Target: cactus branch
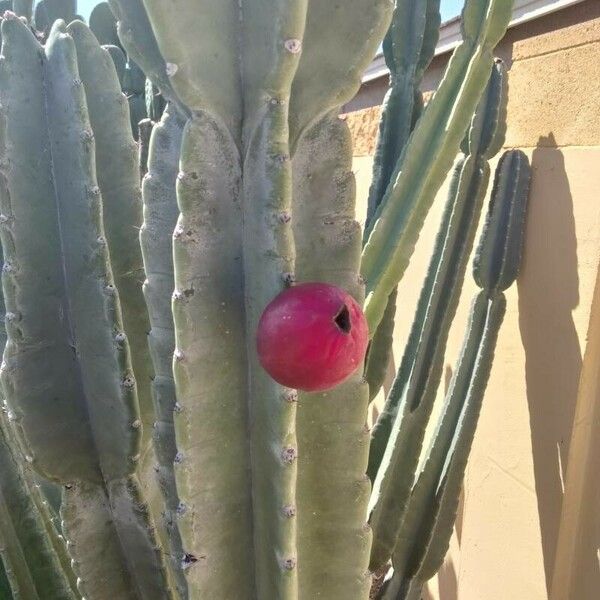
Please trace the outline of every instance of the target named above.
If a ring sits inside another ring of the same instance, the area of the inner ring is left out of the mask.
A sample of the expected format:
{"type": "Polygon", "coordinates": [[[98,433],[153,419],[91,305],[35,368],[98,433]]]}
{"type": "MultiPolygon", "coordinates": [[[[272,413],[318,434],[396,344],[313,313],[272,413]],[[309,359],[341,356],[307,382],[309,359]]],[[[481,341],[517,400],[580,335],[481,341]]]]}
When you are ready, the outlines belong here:
{"type": "Polygon", "coordinates": [[[427,118],[419,121],[407,146],[401,171],[387,192],[375,216],[373,228],[363,252],[362,273],[367,283],[366,315],[372,334],[383,316],[389,295],[404,273],[413,251],[428,210],[445,176],[487,82],[493,61],[491,52],[505,32],[512,12],[512,0],[487,0],[483,2],[468,0],[463,11],[463,29],[464,41],[456,50],[451,59],[442,82],[427,107],[427,118]]]}

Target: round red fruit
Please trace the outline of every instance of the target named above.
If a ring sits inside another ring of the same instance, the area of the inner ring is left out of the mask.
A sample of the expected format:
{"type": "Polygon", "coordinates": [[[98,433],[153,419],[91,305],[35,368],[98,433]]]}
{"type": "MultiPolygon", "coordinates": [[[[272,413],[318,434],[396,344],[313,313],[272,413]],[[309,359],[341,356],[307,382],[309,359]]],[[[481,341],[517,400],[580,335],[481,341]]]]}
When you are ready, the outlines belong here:
{"type": "Polygon", "coordinates": [[[260,319],[257,335],[257,347],[259,359],[263,367],[275,381],[285,386],[306,391],[320,391],[332,388],[343,381],[363,364],[368,342],[368,327],[360,305],[347,293],[338,287],[322,283],[305,283],[287,289],[281,293],[267,306],[260,319]]]}

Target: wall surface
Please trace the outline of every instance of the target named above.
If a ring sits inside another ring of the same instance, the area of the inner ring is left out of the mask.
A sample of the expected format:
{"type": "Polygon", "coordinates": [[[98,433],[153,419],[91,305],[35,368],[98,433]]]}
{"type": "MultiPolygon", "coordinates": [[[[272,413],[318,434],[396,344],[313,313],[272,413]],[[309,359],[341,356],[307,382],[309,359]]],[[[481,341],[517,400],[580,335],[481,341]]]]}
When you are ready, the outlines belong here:
{"type": "MultiPolygon", "coordinates": [[[[461,505],[451,549],[439,577],[430,584],[425,600],[599,600],[600,591],[600,435],[598,386],[583,385],[578,407],[578,390],[600,255],[600,0],[588,1],[510,30],[497,51],[510,67],[507,146],[523,149],[531,160],[533,171],[523,268],[518,283],[507,292],[508,310],[498,343],[496,357],[467,473],[461,505]]],[[[347,118],[355,139],[355,166],[361,209],[364,213],[381,100],[388,82],[371,82],[347,108],[347,118]]],[[[400,288],[394,359],[399,362],[446,196],[443,187],[428,218],[413,260],[400,288]]],[[[468,310],[476,288],[469,273],[451,334],[446,359],[446,384],[461,346],[468,310]]],[[[439,81],[448,56],[437,57],[425,77],[424,90],[432,92],[439,81]]],[[[596,375],[600,351],[589,347],[587,360],[596,375]]]]}

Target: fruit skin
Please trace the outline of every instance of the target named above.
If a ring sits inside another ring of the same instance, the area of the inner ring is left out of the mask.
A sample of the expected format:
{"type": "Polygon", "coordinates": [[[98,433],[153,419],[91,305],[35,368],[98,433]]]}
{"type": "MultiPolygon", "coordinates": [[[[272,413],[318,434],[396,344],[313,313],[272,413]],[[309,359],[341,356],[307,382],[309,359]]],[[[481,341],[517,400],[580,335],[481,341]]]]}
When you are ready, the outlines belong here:
{"type": "Polygon", "coordinates": [[[257,349],[261,364],[273,379],[285,386],[306,391],[320,391],[332,388],[342,382],[363,363],[368,343],[368,327],[360,306],[350,295],[340,288],[324,283],[306,283],[284,290],[265,309],[259,323],[257,337],[257,349]]]}

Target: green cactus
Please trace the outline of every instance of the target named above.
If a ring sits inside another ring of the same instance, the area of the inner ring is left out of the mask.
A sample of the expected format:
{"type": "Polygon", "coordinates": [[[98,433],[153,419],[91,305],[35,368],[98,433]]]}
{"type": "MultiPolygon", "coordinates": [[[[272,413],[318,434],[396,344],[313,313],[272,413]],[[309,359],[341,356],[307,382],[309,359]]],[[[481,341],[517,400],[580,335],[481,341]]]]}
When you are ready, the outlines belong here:
{"type": "Polygon", "coordinates": [[[486,83],[493,63],[493,48],[504,34],[512,12],[512,2],[504,0],[489,0],[485,2],[467,1],[463,10],[462,21],[463,43],[455,50],[442,81],[427,108],[427,118],[419,121],[404,151],[405,158],[392,177],[394,183],[386,192],[373,218],[374,223],[363,252],[362,261],[362,274],[368,284],[365,312],[372,334],[382,318],[390,294],[407,267],[428,210],[450,166],[486,83]]]}
{"type": "MultiPolygon", "coordinates": [[[[131,315],[131,341],[123,332],[123,316],[127,319],[126,303],[122,312],[116,284],[127,286],[129,272],[113,271],[108,258],[107,236],[117,242],[113,250],[128,252],[125,240],[118,228],[134,228],[131,220],[103,229],[100,189],[96,183],[94,134],[90,121],[74,40],[60,21],[54,26],[44,49],[19,19],[9,18],[2,23],[5,61],[1,65],[4,151],[17,158],[3,173],[7,192],[2,199],[4,219],[2,235],[5,258],[3,282],[6,297],[8,338],[2,380],[10,409],[15,413],[18,433],[37,471],[51,479],[66,485],[63,501],[62,516],[83,594],[90,598],[131,596],[130,577],[147,597],[164,597],[169,581],[141,489],[151,484],[138,480],[137,469],[144,475],[150,446],[140,434],[147,407],[139,413],[136,385],[131,365],[129,345],[136,346],[136,315],[131,315]],[[45,232],[38,245],[29,244],[31,226],[45,232]],[[106,572],[101,585],[96,580],[99,561],[106,572]],[[50,392],[56,399],[52,406],[40,402],[50,392]],[[94,505],[96,519],[80,518],[94,505]],[[16,70],[26,75],[15,79],[16,70]],[[97,560],[106,553],[110,560],[97,560]],[[46,275],[38,277],[40,267],[46,275]]],[[[134,143],[124,139],[122,166],[138,177],[134,143]]],[[[125,99],[120,96],[113,67],[113,104],[127,118],[125,99]]],[[[112,67],[112,60],[105,54],[104,65],[112,67]]],[[[133,255],[121,257],[123,268],[133,255]]],[[[125,219],[129,204],[121,206],[125,219]]],[[[139,361],[146,354],[142,343],[139,361]]],[[[141,390],[148,384],[139,380],[141,390]]]]}
{"type": "Polygon", "coordinates": [[[506,84],[502,64],[498,62],[492,70],[487,89],[473,118],[463,149],[467,153],[460,158],[455,168],[442,221],[408,341],[397,375],[382,412],[372,432],[368,472],[374,484],[369,521],[376,535],[370,564],[373,569],[379,569],[391,556],[405,512],[426,429],[442,374],[443,361],[449,330],[454,317],[489,175],[487,160],[499,150],[504,140],[503,114],[506,106],[506,84]]]}
{"type": "Polygon", "coordinates": [[[89,27],[96,37],[101,45],[111,45],[120,47],[120,42],[117,31],[117,21],[112,12],[107,2],[100,2],[92,11],[89,18],[89,27]]]}
{"type": "MultiPolygon", "coordinates": [[[[33,16],[33,10],[34,0],[12,0],[12,10],[19,16],[24,17],[27,21],[31,21],[33,16]]],[[[3,10],[10,10],[10,8],[6,8],[8,9],[3,10]]]]}
{"type": "Polygon", "coordinates": [[[114,63],[117,74],[121,88],[122,90],[125,83],[125,75],[126,71],[127,59],[124,53],[120,47],[112,45],[105,45],[104,48],[110,55],[114,63]]]}
{"type": "Polygon", "coordinates": [[[466,465],[491,368],[496,340],[504,316],[506,301],[503,293],[515,280],[520,266],[530,175],[528,159],[521,151],[509,151],[504,154],[498,164],[487,217],[475,258],[473,269],[475,281],[482,288],[473,301],[468,328],[461,355],[449,386],[442,413],[422,467],[413,485],[393,556],[394,572],[382,596],[384,600],[407,600],[418,594],[426,581],[435,575],[443,562],[450,540],[466,465]]]}
{"type": "Polygon", "coordinates": [[[77,18],[77,0],[42,0],[35,5],[34,19],[34,23],[37,30],[47,35],[54,22],[58,20],[63,20],[68,23],[77,18]]]}
{"type": "MultiPolygon", "coordinates": [[[[175,338],[171,302],[174,285],[173,250],[172,236],[179,214],[176,196],[176,186],[182,137],[185,118],[173,107],[167,107],[160,122],[153,127],[148,156],[148,174],[143,178],[142,189],[144,205],[144,219],[140,234],[146,277],[143,290],[148,308],[150,322],[149,343],[155,374],[152,384],[156,410],[153,432],[157,457],[159,483],[165,497],[167,527],[172,555],[180,562],[184,555],[177,522],[181,509],[175,481],[174,462],[177,452],[173,415],[178,408],[172,371],[172,359],[175,348],[175,338]]],[[[185,582],[179,581],[180,597],[186,597],[185,582]]]]}
{"type": "Polygon", "coordinates": [[[16,598],[64,600],[75,600],[78,596],[74,577],[67,554],[67,548],[50,520],[50,515],[28,469],[27,465],[15,448],[16,444],[10,432],[10,423],[4,414],[0,413],[0,510],[0,554],[12,590],[16,598]]]}
{"type": "MultiPolygon", "coordinates": [[[[401,168],[402,152],[422,111],[423,101],[419,87],[425,70],[432,60],[439,35],[440,16],[439,9],[440,0],[403,0],[396,3],[392,23],[383,43],[384,57],[390,72],[390,87],[383,104],[378,141],[374,159],[373,175],[369,194],[364,236],[367,242],[375,215],[392,180],[395,171],[401,168]]],[[[370,398],[374,399],[383,383],[391,357],[397,294],[394,289],[390,294],[382,320],[373,333],[365,367],[365,377],[369,385],[370,398]]]]}
{"type": "MultiPolygon", "coordinates": [[[[267,0],[177,0],[109,0],[117,25],[103,2],[92,14],[91,24],[52,22],[57,15],[72,20],[76,3],[44,0],[35,23],[49,38],[43,47],[24,23],[9,12],[2,25],[4,61],[0,61],[0,235],[6,258],[3,271],[8,339],[0,375],[12,421],[7,448],[16,461],[64,487],[60,508],[62,528],[78,581],[75,591],[50,512],[35,490],[27,494],[44,519],[47,535],[31,547],[31,560],[51,562],[51,576],[76,598],[125,600],[218,598],[302,600],[369,597],[373,569],[393,557],[394,571],[379,595],[395,599],[408,585],[414,594],[439,566],[454,519],[453,511],[483,391],[489,361],[502,310],[501,291],[515,272],[521,230],[507,217],[504,197],[514,191],[512,217],[523,216],[524,174],[508,185],[520,157],[503,160],[494,190],[497,197],[476,266],[476,278],[486,290],[476,304],[469,337],[428,459],[416,477],[418,454],[478,215],[490,158],[502,136],[502,72],[497,66],[475,114],[489,77],[493,47],[503,34],[513,2],[507,0],[468,1],[463,15],[465,43],[457,50],[438,92],[424,113],[418,86],[438,40],[439,0],[349,0],[345,3],[267,0]],[[373,337],[365,377],[361,368],[337,388],[319,393],[296,392],[273,381],[260,366],[254,344],[258,320],[272,298],[293,282],[329,281],[364,302],[373,337]],[[369,400],[385,368],[393,329],[394,293],[433,197],[451,165],[470,120],[471,125],[456,172],[410,344],[382,419],[371,437],[365,423],[369,400]],[[353,94],[392,21],[383,49],[393,75],[377,151],[366,233],[356,222],[351,140],[347,124],[336,115],[353,94]],[[400,419],[406,406],[419,406],[419,423],[407,432],[400,419]],[[399,508],[390,505],[391,490],[404,489],[399,508]],[[404,462],[393,455],[401,446],[410,449],[404,462]]],[[[3,556],[0,582],[19,598],[10,560],[3,556]]],[[[0,501],[0,540],[6,529],[0,501]]]]}

